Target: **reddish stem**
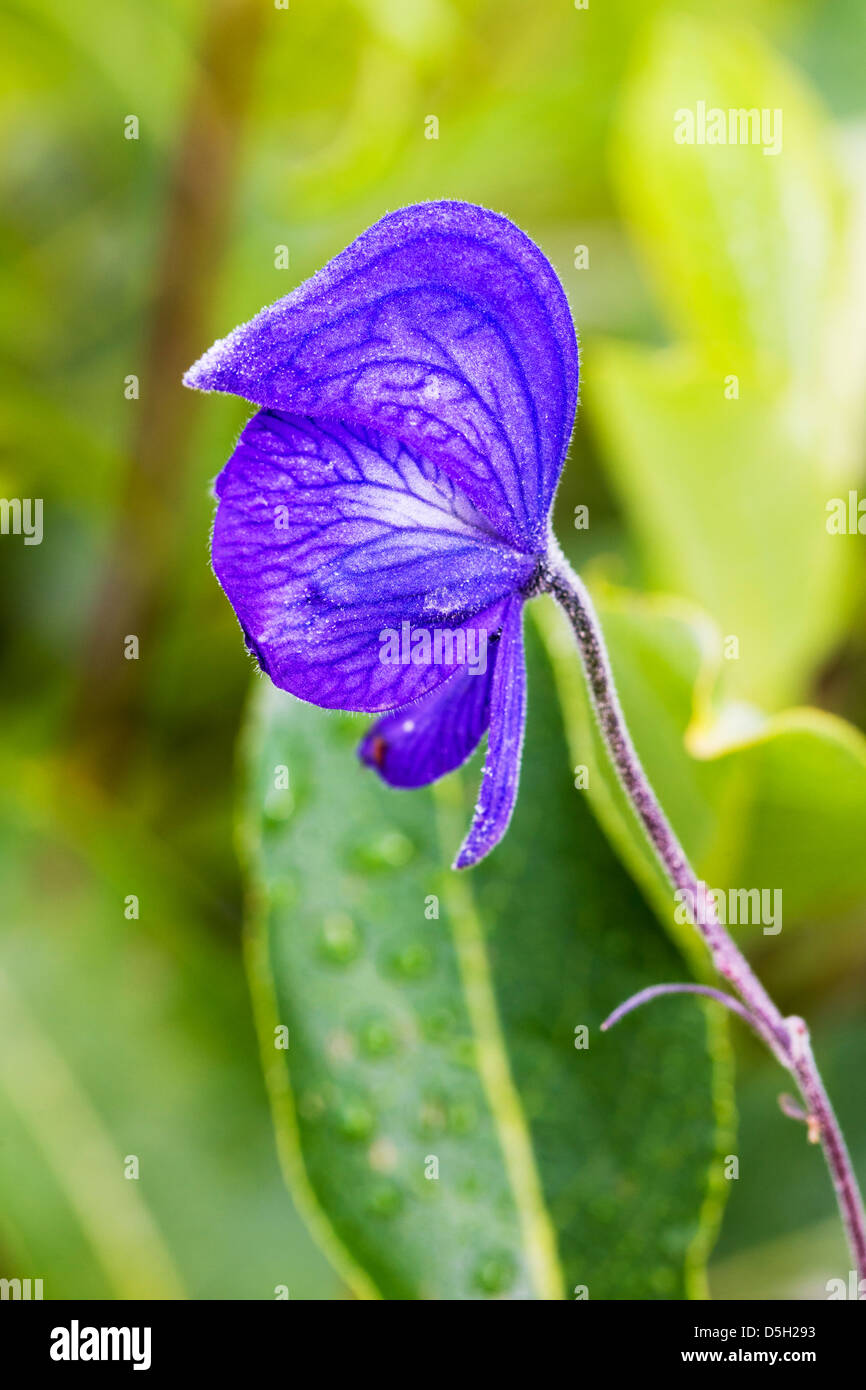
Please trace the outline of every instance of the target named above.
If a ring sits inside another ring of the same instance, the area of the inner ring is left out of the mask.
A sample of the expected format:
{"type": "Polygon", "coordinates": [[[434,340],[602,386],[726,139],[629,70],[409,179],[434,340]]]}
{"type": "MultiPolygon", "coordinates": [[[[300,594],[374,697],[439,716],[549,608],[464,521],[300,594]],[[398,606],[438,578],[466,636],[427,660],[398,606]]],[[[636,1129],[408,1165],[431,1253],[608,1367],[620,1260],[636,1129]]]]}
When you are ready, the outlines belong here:
{"type": "MultiPolygon", "coordinates": [[[[719,974],[733,986],[745,1006],[742,1010],[779,1062],[793,1075],[820,1140],[836,1193],[838,1205],[859,1278],[866,1278],[866,1223],[862,1199],[845,1141],[816,1065],[805,1023],[798,1016],[785,1019],[716,915],[710,899],[707,912],[692,915],[694,925],[706,943],[719,974]]],[[[600,624],[585,585],[560,556],[545,568],[542,585],[558,600],[572,624],[599,728],[624,791],[646,833],[662,867],[675,890],[682,890],[684,902],[698,902],[698,880],[655,794],[637,755],[620,705],[600,624]]]]}

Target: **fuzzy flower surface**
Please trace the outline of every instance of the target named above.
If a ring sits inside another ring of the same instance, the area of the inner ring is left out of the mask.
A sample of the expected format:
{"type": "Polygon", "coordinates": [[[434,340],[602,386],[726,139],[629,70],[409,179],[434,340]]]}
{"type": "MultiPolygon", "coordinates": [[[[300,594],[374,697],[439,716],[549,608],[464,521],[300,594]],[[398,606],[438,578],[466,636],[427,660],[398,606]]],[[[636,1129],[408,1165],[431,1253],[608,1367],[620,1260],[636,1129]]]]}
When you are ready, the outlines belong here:
{"type": "Polygon", "coordinates": [[[569,306],[556,273],[536,245],[507,218],[473,205],[447,201],[411,206],[382,218],[307,282],[217,343],[184,376],[188,387],[235,394],[258,406],[215,484],[218,503],[212,539],[213,569],[241,624],[247,646],[274,685],[318,706],[380,714],[360,745],[359,756],[393,787],[412,788],[431,783],[464,763],[487,733],[487,752],[475,815],[454,867],[470,867],[490,851],[507,830],[517,795],[526,711],[526,682],[522,624],[524,602],[538,591],[556,545],[550,530],[551,507],[573,427],[578,387],[578,348],[569,306]]]}

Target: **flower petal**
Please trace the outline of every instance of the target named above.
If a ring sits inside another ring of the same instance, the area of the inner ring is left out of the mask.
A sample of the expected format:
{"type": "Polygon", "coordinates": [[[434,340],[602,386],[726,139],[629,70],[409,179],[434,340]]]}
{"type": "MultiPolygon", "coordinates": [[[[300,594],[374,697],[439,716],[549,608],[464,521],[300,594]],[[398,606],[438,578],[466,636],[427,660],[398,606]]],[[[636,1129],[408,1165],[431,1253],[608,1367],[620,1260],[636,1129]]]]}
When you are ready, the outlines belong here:
{"type": "Polygon", "coordinates": [[[213,568],[242,625],[248,646],[276,685],[320,706],[373,711],[392,709],[422,696],[443,682],[465,659],[459,643],[440,642],[438,665],[434,652],[412,655],[409,642],[420,627],[431,634],[464,632],[463,643],[502,625],[503,600],[528,579],[533,561],[492,536],[489,525],[445,475],[394,439],[365,430],[262,411],[250,421],[215,486],[219,501],[212,542],[213,568]],[[389,632],[400,639],[401,654],[389,662],[385,638],[389,632]]]}
{"type": "Polygon", "coordinates": [[[446,471],[507,540],[523,549],[539,551],[546,542],[547,518],[572,429],[577,398],[578,352],[570,311],[560,281],[539,248],[506,217],[460,202],[435,202],[402,209],[377,222],[313,278],[214,345],[185,376],[187,386],[235,393],[263,407],[362,424],[395,435],[446,471]]]}
{"type": "Polygon", "coordinates": [[[381,717],[369,730],[357,750],[363,762],[376,769],[384,781],[395,787],[416,788],[434,781],[457,768],[473,753],[489,724],[491,687],[499,644],[491,634],[486,672],[474,674],[464,667],[419,701],[381,717]]]}
{"type": "Polygon", "coordinates": [[[472,823],[455,862],[454,869],[469,869],[499,844],[509,825],[517,798],[527,699],[527,683],[523,645],[523,600],[515,596],[507,603],[493,671],[487,752],[472,823]]]}
{"type": "Polygon", "coordinates": [[[518,790],[524,732],[526,705],[526,682],[522,627],[522,600],[517,596],[510,598],[506,611],[492,680],[490,722],[487,755],[473,821],[453,867],[457,869],[471,867],[491,851],[505,834],[511,818],[518,790]]]}

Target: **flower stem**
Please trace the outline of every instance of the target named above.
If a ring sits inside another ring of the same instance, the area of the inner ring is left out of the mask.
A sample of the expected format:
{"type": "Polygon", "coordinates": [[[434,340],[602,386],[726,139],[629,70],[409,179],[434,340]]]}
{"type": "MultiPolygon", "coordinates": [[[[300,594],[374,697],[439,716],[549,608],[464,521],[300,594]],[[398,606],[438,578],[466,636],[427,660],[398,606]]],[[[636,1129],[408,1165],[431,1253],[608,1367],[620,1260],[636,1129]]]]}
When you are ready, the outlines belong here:
{"type": "MultiPolygon", "coordinates": [[[[736,989],[751,1023],[779,1062],[794,1077],[820,1140],[831,1175],[840,1212],[859,1278],[866,1278],[866,1223],[862,1199],[845,1142],[815,1062],[805,1022],[797,1017],[784,1018],[716,914],[710,897],[705,911],[692,913],[693,924],[704,940],[718,972],[736,989]]],[[[564,560],[558,557],[546,567],[542,586],[556,598],[569,618],[575,634],[598,725],[621,784],[673,888],[682,891],[684,902],[698,903],[698,880],[651,786],[634,747],[617,694],[600,625],[586,587],[564,560]]]]}
{"type": "Polygon", "coordinates": [[[601,1024],[601,1031],[606,1031],[635,1009],[652,1000],[666,995],[688,993],[710,998],[722,1004],[754,1028],[754,1021],[748,1009],[740,1001],[730,994],[707,985],[689,982],[660,984],[643,989],[620,1004],[601,1024]]]}

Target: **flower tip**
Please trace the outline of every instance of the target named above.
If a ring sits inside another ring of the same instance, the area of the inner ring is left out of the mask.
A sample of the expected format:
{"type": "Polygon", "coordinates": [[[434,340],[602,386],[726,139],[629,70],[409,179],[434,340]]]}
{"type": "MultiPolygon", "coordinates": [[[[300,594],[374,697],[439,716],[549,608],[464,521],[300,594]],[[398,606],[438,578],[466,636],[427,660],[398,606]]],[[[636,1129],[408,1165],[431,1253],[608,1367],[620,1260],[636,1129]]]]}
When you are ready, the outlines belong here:
{"type": "Polygon", "coordinates": [[[219,389],[219,369],[224,360],[226,339],[216,341],[182,376],[182,384],[189,388],[204,391],[219,389]]]}
{"type": "Polygon", "coordinates": [[[467,844],[463,844],[451,867],[453,871],[458,871],[474,867],[482,856],[475,852],[467,844]]]}
{"type": "Polygon", "coordinates": [[[202,358],[187,370],[182,377],[182,384],[187,387],[193,389],[204,389],[201,377],[201,373],[200,368],[205,359],[202,358]]]}

